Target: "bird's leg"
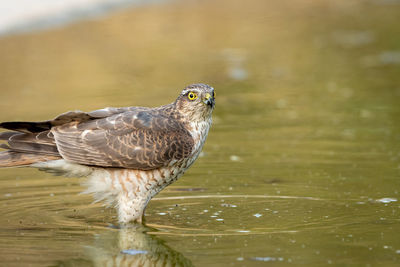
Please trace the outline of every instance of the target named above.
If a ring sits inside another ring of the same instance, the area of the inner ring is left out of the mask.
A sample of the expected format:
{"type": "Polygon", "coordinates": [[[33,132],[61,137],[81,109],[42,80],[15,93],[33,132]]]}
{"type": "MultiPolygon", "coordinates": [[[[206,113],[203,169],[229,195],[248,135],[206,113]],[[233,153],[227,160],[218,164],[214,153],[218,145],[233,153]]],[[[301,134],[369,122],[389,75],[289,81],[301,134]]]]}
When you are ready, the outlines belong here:
{"type": "Polygon", "coordinates": [[[166,185],[159,186],[154,182],[148,182],[147,179],[144,179],[146,174],[133,170],[132,171],[117,169],[102,169],[94,172],[85,183],[88,189],[84,192],[93,194],[96,201],[105,200],[108,204],[115,203],[118,213],[118,220],[121,225],[127,225],[134,222],[142,223],[146,206],[152,197],[166,185]],[[142,179],[138,179],[139,176],[142,179]]]}
{"type": "Polygon", "coordinates": [[[138,197],[134,195],[129,192],[121,192],[118,197],[118,215],[119,221],[122,225],[126,225],[130,223],[135,222],[142,223],[143,218],[145,209],[150,199],[146,197],[142,198],[143,197],[138,197]]]}

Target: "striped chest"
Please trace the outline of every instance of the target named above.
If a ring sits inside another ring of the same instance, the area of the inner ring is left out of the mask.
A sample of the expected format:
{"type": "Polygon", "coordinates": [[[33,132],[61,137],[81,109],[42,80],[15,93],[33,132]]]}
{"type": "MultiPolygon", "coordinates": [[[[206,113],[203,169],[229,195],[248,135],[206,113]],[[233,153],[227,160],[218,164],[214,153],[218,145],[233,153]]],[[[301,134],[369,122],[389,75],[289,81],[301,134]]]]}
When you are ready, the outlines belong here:
{"type": "Polygon", "coordinates": [[[117,202],[120,222],[127,222],[140,219],[148,202],[160,191],[183,175],[186,170],[192,165],[199,155],[207,137],[211,124],[211,119],[204,121],[190,124],[190,133],[194,141],[194,145],[189,157],[179,160],[172,160],[167,166],[151,170],[140,170],[112,168],[95,168],[89,178],[87,184],[87,193],[92,193],[97,201],[104,200],[109,203],[117,202]]]}
{"type": "Polygon", "coordinates": [[[193,122],[190,124],[191,128],[190,133],[191,134],[193,139],[194,139],[194,146],[191,155],[192,155],[190,159],[189,158],[189,163],[188,167],[196,160],[200,153],[207,137],[210,128],[212,123],[212,121],[211,116],[209,119],[199,122],[193,122]]]}

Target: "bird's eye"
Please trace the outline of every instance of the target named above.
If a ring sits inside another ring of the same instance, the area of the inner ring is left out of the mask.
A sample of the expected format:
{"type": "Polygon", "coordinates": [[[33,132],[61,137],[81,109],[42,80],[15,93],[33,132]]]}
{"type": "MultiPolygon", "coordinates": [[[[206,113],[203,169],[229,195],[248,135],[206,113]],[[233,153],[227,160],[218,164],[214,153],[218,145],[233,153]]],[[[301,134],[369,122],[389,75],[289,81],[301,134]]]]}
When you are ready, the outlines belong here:
{"type": "Polygon", "coordinates": [[[189,92],[188,97],[188,99],[192,101],[196,99],[197,98],[197,94],[193,92],[189,92]]]}

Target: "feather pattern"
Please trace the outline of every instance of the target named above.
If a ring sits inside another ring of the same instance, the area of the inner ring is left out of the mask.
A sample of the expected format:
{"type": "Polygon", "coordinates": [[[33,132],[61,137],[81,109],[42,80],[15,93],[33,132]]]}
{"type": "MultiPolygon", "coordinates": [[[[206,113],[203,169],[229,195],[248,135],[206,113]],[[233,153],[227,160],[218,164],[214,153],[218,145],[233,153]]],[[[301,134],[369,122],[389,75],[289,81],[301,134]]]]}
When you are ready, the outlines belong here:
{"type": "Polygon", "coordinates": [[[64,113],[51,120],[36,122],[0,122],[0,127],[8,130],[0,134],[0,139],[8,143],[0,146],[7,150],[0,153],[0,167],[25,166],[29,165],[58,175],[73,176],[88,176],[87,191],[93,194],[97,200],[105,199],[109,203],[115,203],[118,209],[120,222],[141,221],[146,206],[150,199],[166,186],[178,179],[193,163],[199,155],[211,125],[211,115],[215,105],[213,88],[204,84],[194,84],[185,88],[173,103],[156,108],[140,107],[106,108],[89,112],[73,111],[64,113]],[[192,99],[189,94],[199,96],[192,99]]]}
{"type": "Polygon", "coordinates": [[[93,120],[86,122],[72,122],[59,126],[54,127],[51,131],[53,135],[59,151],[63,158],[73,162],[88,165],[107,167],[116,167],[148,170],[166,166],[173,160],[179,160],[190,155],[193,145],[193,139],[188,131],[183,124],[178,122],[177,115],[172,112],[168,112],[170,106],[164,106],[158,109],[145,109],[141,108],[131,110],[104,118],[93,120]]]}

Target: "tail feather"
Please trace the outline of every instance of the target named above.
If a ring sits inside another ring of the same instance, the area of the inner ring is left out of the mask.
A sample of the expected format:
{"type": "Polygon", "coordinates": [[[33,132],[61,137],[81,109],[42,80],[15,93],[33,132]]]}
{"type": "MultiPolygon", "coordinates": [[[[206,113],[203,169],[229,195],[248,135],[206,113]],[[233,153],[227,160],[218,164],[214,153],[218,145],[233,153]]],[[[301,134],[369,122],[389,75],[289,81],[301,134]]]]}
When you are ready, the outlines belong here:
{"type": "Polygon", "coordinates": [[[72,122],[82,122],[98,118],[101,118],[125,111],[125,109],[111,108],[110,109],[94,111],[88,113],[80,111],[70,111],[62,114],[51,120],[36,122],[17,121],[5,122],[0,123],[0,128],[2,128],[14,131],[25,133],[37,133],[49,131],[52,127],[61,125],[72,122]]]}
{"type": "MultiPolygon", "coordinates": [[[[49,130],[41,132],[35,133],[14,132],[10,131],[0,133],[0,140],[8,142],[0,144],[0,147],[7,150],[0,152],[0,167],[8,167],[25,166],[40,162],[58,159],[62,158],[58,152],[58,150],[54,138],[49,130]]],[[[5,126],[2,123],[1,126],[5,126]]]]}
{"type": "Polygon", "coordinates": [[[11,137],[15,135],[20,134],[19,132],[15,132],[10,131],[6,132],[1,132],[0,135],[0,140],[7,140],[11,137]]]}
{"type": "MultiPolygon", "coordinates": [[[[11,132],[5,132],[5,137],[1,140],[4,140],[22,142],[32,143],[33,142],[41,144],[55,145],[55,142],[53,134],[49,131],[42,131],[44,132],[35,133],[31,133],[11,132]]],[[[2,137],[0,133],[0,141],[2,137]]]]}
{"type": "Polygon", "coordinates": [[[26,166],[34,163],[46,161],[59,159],[61,158],[60,156],[50,155],[27,153],[13,151],[7,150],[9,151],[4,151],[0,152],[0,167],[9,167],[26,166]]]}
{"type": "Polygon", "coordinates": [[[0,144],[0,148],[9,150],[11,148],[6,144],[0,144]]]}
{"type": "Polygon", "coordinates": [[[11,150],[14,151],[29,153],[30,152],[36,154],[59,155],[56,145],[52,145],[42,144],[35,142],[25,142],[15,141],[11,139],[8,142],[9,145],[11,150]]]}
{"type": "Polygon", "coordinates": [[[0,127],[5,129],[28,133],[35,133],[45,131],[51,129],[51,124],[48,120],[43,122],[6,122],[0,123],[0,127]]]}
{"type": "Polygon", "coordinates": [[[4,151],[0,152],[0,167],[26,166],[35,163],[58,159],[62,158],[58,151],[54,137],[51,132],[51,128],[73,122],[79,123],[106,117],[129,110],[129,108],[107,108],[87,113],[80,111],[70,111],[62,114],[51,120],[38,122],[13,121],[0,123],[0,128],[10,130],[0,133],[0,141],[6,141],[7,144],[0,144],[0,148],[7,149],[4,151]]]}

